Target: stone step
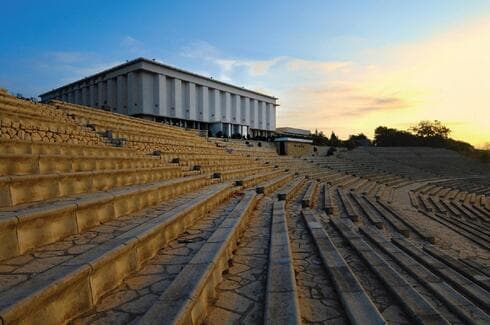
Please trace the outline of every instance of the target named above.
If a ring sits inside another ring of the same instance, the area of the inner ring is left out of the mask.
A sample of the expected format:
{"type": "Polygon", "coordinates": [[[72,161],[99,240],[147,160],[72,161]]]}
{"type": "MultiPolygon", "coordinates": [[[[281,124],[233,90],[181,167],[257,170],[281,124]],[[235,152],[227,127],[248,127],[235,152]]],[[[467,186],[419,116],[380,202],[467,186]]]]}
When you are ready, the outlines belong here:
{"type": "Polygon", "coordinates": [[[4,323],[22,322],[27,323],[62,323],[92,308],[103,295],[118,285],[130,273],[138,270],[144,262],[152,257],[171,240],[177,237],[198,219],[230,197],[237,189],[229,183],[215,185],[200,195],[133,228],[88,250],[82,254],[33,277],[27,281],[16,286],[2,293],[0,297],[0,316],[4,323]],[[27,309],[31,313],[24,313],[27,309]]]}
{"type": "Polygon", "coordinates": [[[340,198],[342,204],[345,210],[348,217],[354,222],[358,222],[360,219],[358,212],[355,210],[353,205],[349,198],[344,192],[344,191],[339,188],[338,187],[337,192],[340,198]]]}
{"type": "Polygon", "coordinates": [[[436,240],[435,236],[427,231],[427,230],[422,228],[418,225],[413,222],[408,218],[404,217],[402,212],[401,212],[396,209],[391,205],[382,201],[378,201],[379,204],[394,217],[396,218],[408,228],[422,238],[430,243],[434,244],[436,240]]]}
{"type": "Polygon", "coordinates": [[[337,229],[341,232],[343,236],[361,257],[368,266],[387,287],[390,292],[399,302],[410,317],[417,323],[424,323],[447,324],[448,322],[428,301],[413,288],[410,285],[402,276],[387,263],[385,259],[378,255],[371,246],[366,243],[356,232],[346,224],[332,217],[331,221],[337,229]]]}
{"type": "Polygon", "coordinates": [[[423,210],[430,212],[434,211],[433,210],[432,206],[426,197],[422,195],[419,195],[418,198],[419,198],[420,206],[421,206],[423,210]]]}
{"type": "Polygon", "coordinates": [[[269,167],[257,167],[253,168],[247,167],[249,168],[239,169],[235,169],[231,170],[223,171],[220,172],[220,178],[223,180],[228,180],[241,178],[250,176],[251,175],[255,175],[263,173],[267,171],[271,171],[269,167]]]}
{"type": "Polygon", "coordinates": [[[463,207],[475,216],[481,221],[488,224],[489,222],[490,224],[490,218],[486,216],[487,215],[482,213],[477,209],[475,209],[475,207],[469,203],[462,203],[463,207]]]}
{"type": "Polygon", "coordinates": [[[397,231],[405,237],[409,237],[410,233],[406,225],[396,218],[388,211],[381,205],[377,202],[367,197],[363,197],[374,209],[377,212],[397,231]]]}
{"type": "Polygon", "coordinates": [[[384,225],[383,221],[382,220],[368,203],[356,193],[351,193],[351,195],[362,211],[371,223],[375,225],[378,229],[383,229],[384,225]]]}
{"type": "Polygon", "coordinates": [[[249,190],[230,214],[213,233],[192,259],[181,271],[164,292],[145,314],[138,324],[200,324],[206,316],[207,310],[207,301],[215,295],[215,288],[221,280],[223,272],[227,270],[229,266],[228,262],[231,258],[241,235],[246,230],[248,218],[255,206],[258,196],[253,192],[249,190]]]}
{"type": "Polygon", "coordinates": [[[77,156],[90,157],[94,156],[99,157],[136,157],[141,156],[141,154],[132,150],[103,146],[61,143],[55,143],[35,141],[29,141],[6,139],[0,139],[0,154],[5,155],[49,155],[72,156],[77,156]]]}
{"type": "Polygon", "coordinates": [[[441,204],[447,209],[449,213],[451,213],[456,216],[459,217],[461,217],[462,214],[461,213],[458,209],[454,207],[451,203],[444,199],[440,199],[441,204]]]}
{"type": "Polygon", "coordinates": [[[88,156],[46,155],[18,154],[14,155],[10,154],[0,154],[0,176],[15,175],[47,174],[56,173],[70,173],[92,171],[105,171],[126,169],[126,170],[166,166],[166,163],[156,157],[148,156],[109,157],[105,156],[88,156]]]}
{"type": "Polygon", "coordinates": [[[318,183],[315,181],[309,181],[307,185],[307,189],[302,199],[302,206],[303,208],[312,206],[314,201],[314,195],[315,195],[318,183]]]}
{"type": "Polygon", "coordinates": [[[323,184],[324,194],[324,202],[325,212],[330,215],[336,213],[337,211],[337,207],[335,201],[333,197],[333,191],[327,184],[323,184]]]}
{"type": "Polygon", "coordinates": [[[317,247],[326,270],[329,274],[341,299],[342,304],[346,311],[350,322],[354,324],[384,324],[385,321],[361,285],[359,281],[338,251],[316,216],[313,210],[307,208],[302,210],[302,214],[309,230],[317,247]]]}
{"type": "Polygon", "coordinates": [[[475,283],[471,281],[456,271],[420,249],[419,249],[405,239],[392,238],[392,242],[420,263],[442,278],[484,310],[490,310],[490,293],[475,283]]]}
{"type": "Polygon", "coordinates": [[[431,214],[424,211],[421,211],[422,214],[435,221],[443,225],[468,239],[486,249],[490,249],[490,243],[485,235],[478,231],[465,225],[464,223],[460,222],[455,222],[451,219],[441,214],[431,214]]]}
{"type": "Polygon", "coordinates": [[[169,166],[163,166],[161,167],[111,170],[91,171],[68,173],[59,173],[31,175],[11,176],[6,176],[0,177],[0,207],[13,207],[34,202],[66,197],[68,196],[107,190],[118,187],[141,184],[178,177],[182,176],[181,169],[169,166]]]}
{"type": "Polygon", "coordinates": [[[281,175],[265,182],[259,184],[256,188],[256,192],[259,194],[269,194],[273,192],[277,189],[281,187],[285,184],[293,179],[293,174],[289,173],[285,174],[287,175],[281,175]]]}
{"type": "Polygon", "coordinates": [[[475,270],[459,260],[449,255],[438,249],[432,245],[427,245],[423,247],[423,250],[447,265],[456,270],[460,273],[467,277],[472,281],[476,283],[488,291],[490,291],[490,277],[487,276],[475,270]]]}
{"type": "Polygon", "coordinates": [[[272,171],[260,174],[249,176],[236,181],[236,185],[239,186],[250,187],[255,185],[261,182],[263,182],[280,175],[284,174],[284,170],[276,170],[272,171]]]}
{"type": "Polygon", "coordinates": [[[293,266],[293,260],[288,233],[288,227],[286,221],[286,201],[274,201],[273,206],[271,235],[267,281],[266,299],[264,321],[265,324],[301,324],[301,320],[295,276],[293,266]]]}
{"type": "Polygon", "coordinates": [[[305,182],[305,178],[304,176],[300,176],[289,183],[285,185],[277,191],[277,196],[278,200],[283,201],[289,201],[304,184],[305,182]]]}
{"type": "Polygon", "coordinates": [[[476,261],[472,258],[460,258],[461,261],[467,265],[471,267],[475,270],[489,277],[490,277],[490,270],[486,267],[476,261]]]}
{"type": "Polygon", "coordinates": [[[379,248],[393,259],[402,268],[421,283],[441,300],[449,309],[460,317],[467,323],[488,324],[490,321],[490,317],[483,311],[440,278],[424,267],[415,260],[393,244],[379,233],[372,229],[362,228],[361,231],[379,248]]]}
{"type": "Polygon", "coordinates": [[[438,212],[442,213],[446,213],[447,211],[447,210],[443,204],[441,204],[440,200],[439,200],[432,196],[429,196],[428,201],[434,206],[437,211],[438,212]]]}
{"type": "Polygon", "coordinates": [[[3,213],[0,222],[0,236],[6,244],[0,246],[0,259],[3,259],[23,254],[31,249],[54,242],[70,235],[81,233],[94,226],[140,210],[179,195],[209,184],[210,181],[205,175],[181,178],[141,185],[82,195],[55,202],[43,202],[38,205],[3,213]],[[40,232],[40,228],[45,230],[40,232]]]}

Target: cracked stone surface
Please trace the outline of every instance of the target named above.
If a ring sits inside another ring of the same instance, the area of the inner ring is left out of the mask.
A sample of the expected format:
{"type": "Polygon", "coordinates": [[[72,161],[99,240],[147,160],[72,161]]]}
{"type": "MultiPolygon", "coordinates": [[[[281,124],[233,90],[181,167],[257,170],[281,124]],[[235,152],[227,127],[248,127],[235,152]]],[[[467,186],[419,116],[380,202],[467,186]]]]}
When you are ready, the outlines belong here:
{"type": "Polygon", "coordinates": [[[232,265],[227,273],[223,274],[223,280],[217,287],[217,298],[210,302],[206,324],[259,324],[263,323],[268,262],[272,201],[270,197],[264,197],[250,217],[248,227],[240,240],[240,243],[232,260],[232,265]]]}
{"type": "Polygon", "coordinates": [[[140,270],[128,276],[120,286],[103,296],[92,311],[86,313],[73,321],[73,324],[96,324],[116,314],[118,318],[110,321],[115,324],[124,324],[135,321],[145,313],[172,282],[179,273],[198,251],[219,225],[234,208],[238,204],[240,195],[236,195],[190,227],[186,232],[163,248],[153,258],[146,262],[140,270]]]}
{"type": "Polygon", "coordinates": [[[87,251],[131,229],[156,217],[160,214],[185,203],[196,196],[211,190],[213,186],[203,188],[194,192],[185,194],[151,208],[145,209],[135,213],[109,221],[103,224],[94,227],[80,234],[72,235],[60,241],[40,247],[26,254],[5,260],[0,262],[0,292],[7,290],[21,283],[30,279],[40,273],[46,271],[87,251]]]}
{"type": "Polygon", "coordinates": [[[286,206],[288,231],[294,262],[294,266],[296,278],[296,283],[298,291],[301,316],[304,323],[309,324],[349,324],[344,312],[338,296],[323,265],[315,244],[308,230],[301,214],[301,200],[306,190],[304,186],[286,206]]]}

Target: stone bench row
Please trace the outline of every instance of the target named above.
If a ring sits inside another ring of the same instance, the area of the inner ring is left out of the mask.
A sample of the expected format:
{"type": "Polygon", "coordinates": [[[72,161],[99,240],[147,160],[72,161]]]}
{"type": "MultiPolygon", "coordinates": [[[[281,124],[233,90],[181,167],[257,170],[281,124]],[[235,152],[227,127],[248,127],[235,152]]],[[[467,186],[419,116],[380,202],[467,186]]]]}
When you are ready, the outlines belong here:
{"type": "Polygon", "coordinates": [[[249,168],[235,169],[217,172],[215,176],[219,176],[222,180],[226,180],[237,179],[245,177],[252,175],[256,175],[271,170],[269,167],[247,167],[249,168]]]}
{"type": "Polygon", "coordinates": [[[0,260],[23,254],[31,249],[54,242],[70,235],[81,233],[94,226],[102,223],[140,210],[209,184],[211,180],[205,176],[195,176],[193,177],[180,178],[143,185],[120,188],[109,191],[69,197],[64,200],[55,202],[44,202],[39,205],[9,212],[2,212],[0,222],[0,238],[4,244],[0,245],[0,260]]]}
{"type": "Polygon", "coordinates": [[[429,213],[421,209],[420,212],[429,218],[443,225],[466,238],[482,247],[486,249],[490,249],[490,245],[489,236],[481,233],[478,229],[474,229],[474,228],[459,220],[455,220],[447,216],[440,214],[429,213]]]}
{"type": "Polygon", "coordinates": [[[351,323],[354,324],[385,324],[385,321],[351,269],[339,252],[333,243],[313,210],[307,208],[302,210],[302,215],[306,223],[308,229],[319,252],[322,262],[334,285],[337,293],[340,297],[341,302],[351,323]]]}
{"type": "Polygon", "coordinates": [[[294,176],[290,173],[285,174],[287,175],[281,175],[265,182],[261,183],[260,184],[256,186],[256,192],[259,194],[264,194],[266,195],[271,193],[280,188],[285,184],[292,180],[294,176]]]}
{"type": "Polygon", "coordinates": [[[436,258],[441,262],[449,266],[475,283],[476,283],[486,290],[490,292],[490,277],[481,273],[474,269],[470,267],[461,261],[445,253],[432,245],[426,245],[422,248],[425,252],[436,258]]]}
{"type": "Polygon", "coordinates": [[[56,109],[74,117],[84,123],[88,123],[95,120],[113,127],[121,127],[123,128],[127,126],[134,127],[136,126],[140,129],[154,129],[163,130],[167,133],[182,137],[188,137],[192,135],[179,128],[160,123],[147,121],[142,119],[131,117],[121,114],[111,112],[107,112],[99,109],[90,108],[90,107],[57,101],[51,101],[53,107],[56,107],[56,109]]]}
{"type": "Polygon", "coordinates": [[[277,199],[281,201],[288,201],[296,194],[298,190],[302,187],[306,180],[304,176],[300,176],[287,184],[281,188],[277,191],[277,199]]]}
{"type": "Polygon", "coordinates": [[[76,156],[54,155],[32,155],[28,154],[16,155],[8,155],[0,154],[0,176],[11,175],[45,174],[56,173],[67,173],[89,171],[114,170],[159,167],[166,166],[165,162],[158,158],[149,156],[145,157],[116,157],[76,156]]]}
{"type": "Polygon", "coordinates": [[[237,180],[236,185],[240,186],[249,187],[253,186],[261,182],[263,182],[280,175],[284,173],[284,170],[277,169],[269,172],[256,175],[249,176],[244,178],[240,180],[237,180]]]}
{"type": "Polygon", "coordinates": [[[93,146],[77,144],[40,142],[38,141],[25,141],[6,139],[0,139],[0,154],[7,155],[20,155],[24,154],[39,155],[56,155],[93,157],[127,157],[140,156],[142,155],[130,150],[106,146],[93,146]]]}
{"type": "Polygon", "coordinates": [[[170,241],[176,238],[198,219],[206,215],[209,210],[213,209],[231,196],[236,191],[230,184],[219,184],[214,187],[212,192],[203,194],[180,206],[162,214],[157,217],[95,247],[82,254],[30,279],[26,282],[3,293],[0,297],[0,316],[4,324],[11,323],[63,323],[94,307],[103,295],[116,287],[131,273],[141,268],[144,262],[152,258],[163,247],[170,241]]]}
{"type": "Polygon", "coordinates": [[[271,237],[269,249],[269,254],[264,321],[265,324],[301,324],[301,319],[298,298],[298,293],[293,265],[293,259],[286,220],[286,201],[274,201],[272,211],[272,216],[271,237]]]}
{"type": "Polygon", "coordinates": [[[358,222],[360,218],[358,212],[355,210],[353,205],[347,194],[340,188],[337,188],[337,192],[347,215],[353,222],[358,222]]]}
{"type": "Polygon", "coordinates": [[[457,222],[472,227],[476,225],[478,230],[488,229],[487,225],[490,221],[487,217],[470,205],[464,203],[460,203],[453,200],[449,201],[442,199],[438,200],[432,197],[428,199],[421,195],[419,195],[420,203],[419,210],[428,213],[437,213],[445,217],[453,215],[458,219],[457,222]],[[467,218],[469,221],[465,221],[463,217],[467,218]]]}
{"type": "Polygon", "coordinates": [[[327,184],[323,184],[324,194],[324,204],[325,212],[330,215],[336,213],[338,209],[337,210],[337,206],[335,202],[333,189],[329,186],[327,184]]]}
{"type": "Polygon", "coordinates": [[[403,224],[409,229],[416,234],[426,241],[432,244],[436,243],[436,239],[434,235],[411,220],[411,219],[404,216],[403,213],[398,210],[391,205],[382,201],[378,200],[377,202],[389,213],[403,224]]]}
{"type": "Polygon", "coordinates": [[[374,210],[371,205],[367,202],[366,202],[364,198],[355,193],[351,193],[350,192],[351,196],[358,205],[360,209],[370,222],[379,229],[383,229],[384,227],[384,223],[380,217],[374,210]]]}
{"type": "Polygon", "coordinates": [[[108,190],[117,187],[147,183],[171,178],[180,177],[182,173],[181,167],[175,166],[164,166],[162,167],[110,170],[68,173],[61,173],[38,175],[6,176],[0,177],[0,207],[14,207],[21,204],[60,198],[72,195],[108,190]]]}
{"type": "Polygon", "coordinates": [[[367,236],[369,240],[385,253],[403,269],[418,281],[423,284],[425,288],[434,294],[439,299],[453,312],[466,322],[474,324],[488,324],[490,321],[490,317],[483,311],[457,291],[442,279],[420,264],[402,250],[393,244],[378,232],[372,229],[361,227],[361,232],[367,236]]]}
{"type": "Polygon", "coordinates": [[[144,315],[138,324],[201,324],[207,313],[208,301],[216,296],[216,286],[222,281],[222,275],[229,267],[229,263],[238,244],[239,238],[246,229],[249,218],[257,202],[257,195],[252,191],[247,191],[240,202],[223,222],[217,228],[188,264],[181,270],[179,274],[144,315]]]}
{"type": "Polygon", "coordinates": [[[413,258],[450,284],[460,292],[471,300],[484,310],[490,311],[490,294],[488,291],[458,272],[422,250],[416,247],[405,239],[396,238],[392,238],[392,242],[413,258]]]}
{"type": "Polygon", "coordinates": [[[376,212],[385,220],[399,233],[405,237],[410,237],[410,232],[406,225],[399,220],[398,218],[393,215],[377,202],[365,196],[364,200],[369,203],[371,207],[373,207],[376,212]]]}
{"type": "Polygon", "coordinates": [[[14,129],[21,129],[26,131],[33,130],[41,132],[47,132],[83,135],[95,137],[95,135],[91,134],[76,124],[71,124],[43,117],[31,116],[20,113],[13,113],[6,111],[0,111],[1,127],[10,127],[14,129]]]}
{"type": "Polygon", "coordinates": [[[395,297],[397,301],[407,313],[415,322],[423,324],[427,323],[436,324],[449,324],[441,314],[420,294],[405,280],[401,274],[388,264],[386,260],[382,257],[356,232],[347,223],[335,218],[331,218],[331,222],[335,227],[349,243],[350,245],[367,265],[370,269],[386,287],[391,294],[395,297]]]}
{"type": "MultiPolygon", "coordinates": [[[[219,164],[207,165],[195,165],[191,168],[196,169],[201,171],[205,173],[220,172],[235,170],[243,167],[244,165],[243,161],[241,162],[229,162],[223,161],[219,164]]],[[[257,167],[261,167],[254,164],[250,164],[250,169],[256,168],[257,167]]]]}
{"type": "Polygon", "coordinates": [[[36,105],[33,107],[25,104],[29,101],[17,100],[14,102],[9,102],[4,100],[0,96],[0,111],[8,112],[14,114],[20,114],[28,116],[32,116],[34,118],[39,118],[46,119],[46,117],[50,117],[58,121],[66,122],[70,122],[69,118],[65,115],[61,114],[51,107],[44,105],[36,105]]]}
{"type": "Polygon", "coordinates": [[[315,200],[315,196],[317,188],[318,183],[314,180],[310,180],[307,185],[307,189],[304,195],[303,196],[301,203],[303,208],[310,207],[312,207],[315,200]]]}

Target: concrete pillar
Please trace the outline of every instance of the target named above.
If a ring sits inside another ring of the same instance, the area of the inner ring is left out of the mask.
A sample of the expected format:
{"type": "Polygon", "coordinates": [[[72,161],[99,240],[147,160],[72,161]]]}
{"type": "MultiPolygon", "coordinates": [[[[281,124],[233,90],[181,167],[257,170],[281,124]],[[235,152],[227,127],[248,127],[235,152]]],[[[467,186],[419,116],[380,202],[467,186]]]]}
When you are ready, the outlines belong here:
{"type": "Polygon", "coordinates": [[[241,100],[240,96],[238,95],[233,94],[231,97],[231,119],[232,123],[237,124],[241,124],[241,118],[240,114],[241,100]]]}
{"type": "Polygon", "coordinates": [[[276,105],[272,105],[271,112],[270,130],[275,132],[276,128],[276,111],[277,107],[276,105]]]}
{"type": "Polygon", "coordinates": [[[136,94],[137,89],[136,84],[136,77],[135,72],[129,72],[127,75],[127,86],[126,84],[127,90],[127,113],[131,115],[132,113],[133,115],[136,110],[135,109],[135,105],[137,105],[136,94]]]}
{"type": "Polygon", "coordinates": [[[89,90],[89,101],[88,105],[92,107],[96,107],[96,98],[97,100],[96,87],[92,80],[90,83],[89,90]]]}
{"type": "Polygon", "coordinates": [[[117,77],[117,112],[122,114],[126,114],[128,113],[127,100],[127,79],[125,75],[121,75],[117,77]]]}
{"type": "Polygon", "coordinates": [[[242,103],[244,104],[242,108],[241,114],[242,118],[242,123],[240,124],[246,124],[244,125],[250,126],[251,109],[250,104],[250,98],[246,97],[245,96],[242,103]]]}
{"type": "Polygon", "coordinates": [[[82,94],[82,98],[81,103],[83,105],[87,105],[89,104],[88,95],[88,88],[84,83],[82,86],[82,91],[81,89],[82,94]]]}
{"type": "Polygon", "coordinates": [[[157,114],[157,115],[168,116],[168,104],[167,106],[168,100],[167,95],[168,93],[166,76],[164,75],[158,74],[156,78],[157,78],[157,81],[156,81],[158,89],[159,90],[155,91],[155,96],[157,96],[155,103],[158,105],[158,110],[156,110],[157,114]]]}
{"type": "Polygon", "coordinates": [[[221,108],[220,91],[216,89],[212,89],[214,90],[210,91],[210,96],[212,96],[212,99],[213,107],[210,107],[211,115],[211,120],[214,121],[220,121],[221,119],[221,108]]]}
{"type": "Polygon", "coordinates": [[[116,82],[114,78],[112,78],[107,80],[107,104],[111,111],[114,111],[116,107],[117,103],[117,95],[116,82]]]}
{"type": "Polygon", "coordinates": [[[107,105],[106,94],[106,89],[107,83],[103,81],[99,81],[99,82],[97,85],[98,88],[97,93],[97,99],[98,107],[104,107],[107,105]]]}
{"type": "Polygon", "coordinates": [[[257,129],[258,127],[258,117],[259,119],[258,110],[258,100],[256,99],[251,99],[251,107],[250,111],[251,115],[250,120],[250,124],[251,128],[257,129]]]}
{"type": "Polygon", "coordinates": [[[212,119],[210,119],[209,100],[209,91],[208,87],[204,86],[202,86],[202,113],[200,116],[200,120],[203,121],[208,122],[212,119]]]}
{"type": "Polygon", "coordinates": [[[259,119],[260,127],[261,129],[266,130],[267,128],[266,122],[267,118],[267,103],[263,102],[262,103],[261,111],[261,115],[259,115],[259,119]]]}
{"type": "Polygon", "coordinates": [[[270,126],[271,112],[272,104],[268,103],[267,102],[266,109],[266,113],[265,128],[266,130],[270,130],[270,126]]]}
{"type": "Polygon", "coordinates": [[[185,118],[184,111],[183,113],[182,98],[182,83],[180,79],[175,78],[174,81],[174,88],[173,86],[174,94],[174,113],[173,117],[174,116],[178,118],[185,118]]]}
{"type": "Polygon", "coordinates": [[[223,110],[224,121],[228,122],[229,124],[232,120],[231,113],[231,95],[229,92],[225,92],[225,98],[224,103],[225,101],[225,106],[223,110]]]}
{"type": "Polygon", "coordinates": [[[78,89],[75,89],[75,101],[73,101],[77,104],[81,104],[82,102],[82,92],[80,88],[76,88],[78,89]]]}
{"type": "Polygon", "coordinates": [[[189,86],[188,94],[189,96],[189,107],[189,111],[188,118],[192,120],[197,120],[198,118],[197,105],[196,86],[195,84],[190,82],[188,86],[189,86]]]}

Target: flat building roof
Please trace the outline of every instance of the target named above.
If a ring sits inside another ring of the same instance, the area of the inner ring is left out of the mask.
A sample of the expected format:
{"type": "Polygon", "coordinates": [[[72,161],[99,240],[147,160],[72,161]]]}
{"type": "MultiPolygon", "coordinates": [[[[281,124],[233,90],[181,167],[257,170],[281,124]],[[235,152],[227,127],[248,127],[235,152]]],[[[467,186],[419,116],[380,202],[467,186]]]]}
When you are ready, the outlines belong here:
{"type": "MultiPolygon", "coordinates": [[[[152,64],[163,68],[168,69],[212,82],[236,89],[242,91],[250,92],[251,93],[269,98],[273,100],[277,100],[279,98],[272,96],[268,95],[260,92],[241,87],[228,83],[198,74],[178,68],[159,62],[155,60],[151,60],[143,57],[140,57],[135,59],[102,71],[95,74],[67,84],[53,89],[44,93],[38,96],[45,96],[49,94],[63,89],[83,82],[88,81],[115,71],[120,70],[137,63],[143,63],[152,64]]],[[[275,104],[276,107],[280,105],[275,104]]]]}

